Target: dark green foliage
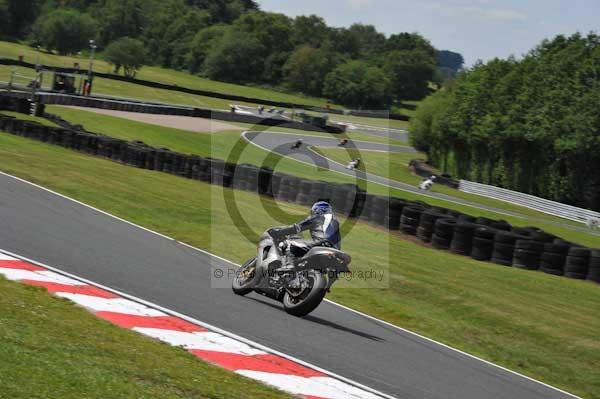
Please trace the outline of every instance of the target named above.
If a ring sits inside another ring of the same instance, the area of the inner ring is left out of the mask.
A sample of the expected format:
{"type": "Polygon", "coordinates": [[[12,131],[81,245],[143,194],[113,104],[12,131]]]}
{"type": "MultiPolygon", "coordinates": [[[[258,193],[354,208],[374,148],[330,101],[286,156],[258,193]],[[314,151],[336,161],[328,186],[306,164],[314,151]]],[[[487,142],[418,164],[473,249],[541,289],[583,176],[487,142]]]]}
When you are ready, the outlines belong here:
{"type": "Polygon", "coordinates": [[[318,49],[308,46],[301,46],[296,49],[288,59],[284,67],[285,84],[292,90],[311,95],[320,95],[323,91],[323,85],[326,77],[337,65],[341,60],[339,54],[322,49],[318,49]]]}
{"type": "Polygon", "coordinates": [[[99,23],[99,33],[98,41],[101,46],[105,46],[117,39],[123,37],[136,37],[140,36],[143,30],[148,24],[154,3],[153,1],[141,0],[103,0],[91,7],[91,14],[96,18],[99,23]]]}
{"type": "Polygon", "coordinates": [[[600,37],[593,34],[583,37],[577,34],[570,37],[559,36],[543,42],[520,61],[495,59],[485,64],[479,64],[462,74],[450,85],[426,100],[413,120],[412,141],[419,148],[428,152],[433,163],[458,177],[479,181],[593,209],[600,209],[600,90],[600,37]]]}
{"type": "Polygon", "coordinates": [[[33,30],[34,41],[51,50],[55,50],[61,54],[66,54],[75,53],[84,49],[87,49],[89,40],[94,38],[96,34],[96,26],[95,22],[89,15],[80,13],[78,10],[62,8],[51,12],[38,19],[33,30]]]}
{"type": "Polygon", "coordinates": [[[464,63],[464,59],[462,55],[458,53],[447,50],[441,50],[437,52],[437,65],[443,68],[447,68],[456,72],[463,68],[464,63]]]}
{"type": "Polygon", "coordinates": [[[400,51],[405,51],[420,50],[432,57],[436,57],[436,51],[429,41],[417,33],[408,33],[405,32],[391,35],[385,43],[385,51],[392,51],[396,50],[400,51]]]}
{"type": "Polygon", "coordinates": [[[397,50],[386,53],[383,57],[383,68],[390,78],[392,91],[400,99],[413,100],[417,100],[426,96],[429,92],[428,83],[432,80],[435,69],[434,59],[427,52],[418,49],[416,50],[397,50]]]}
{"type": "Polygon", "coordinates": [[[145,61],[145,51],[143,43],[140,41],[135,39],[124,37],[110,44],[105,50],[104,55],[107,61],[115,65],[115,73],[119,73],[120,68],[123,67],[124,75],[128,77],[135,77],[136,72],[141,68],[145,61]]]}
{"type": "Polygon", "coordinates": [[[314,15],[308,16],[297,16],[293,21],[292,26],[291,41],[294,46],[302,45],[306,45],[317,48],[321,47],[329,37],[330,30],[323,19],[324,18],[314,15]]]}
{"type": "Polygon", "coordinates": [[[426,39],[416,33],[399,33],[388,37],[377,31],[374,26],[356,23],[347,28],[330,28],[321,17],[314,15],[291,18],[282,14],[260,11],[256,2],[249,0],[0,0],[0,18],[8,23],[0,26],[0,37],[23,39],[28,34],[32,43],[63,52],[73,52],[86,49],[88,39],[96,39],[100,58],[108,45],[124,37],[136,39],[144,44],[148,60],[153,64],[190,72],[220,80],[284,87],[313,96],[325,96],[324,87],[325,78],[334,68],[349,60],[362,61],[364,72],[355,76],[384,76],[383,80],[374,85],[374,91],[361,102],[350,92],[362,93],[365,85],[353,84],[351,89],[334,88],[333,77],[329,93],[336,93],[332,100],[352,99],[346,106],[390,107],[404,100],[419,100],[429,93],[430,82],[446,80],[441,69],[435,76],[436,51],[426,39]],[[50,43],[46,35],[51,29],[55,31],[81,29],[80,19],[88,16],[87,32],[82,32],[65,48],[58,49],[56,41],[50,43]],[[75,24],[49,16],[65,12],[79,13],[75,24]]]}
{"type": "Polygon", "coordinates": [[[256,38],[250,37],[246,34],[234,29],[231,30],[211,48],[206,57],[203,68],[207,76],[212,79],[237,83],[244,83],[251,82],[256,79],[256,76],[261,74],[264,64],[265,48],[256,38]]]}
{"type": "Polygon", "coordinates": [[[388,105],[390,100],[390,81],[382,70],[363,61],[350,61],[339,66],[329,73],[325,79],[323,93],[334,100],[353,107],[364,108],[379,109],[388,105]]]}
{"type": "Polygon", "coordinates": [[[463,68],[464,63],[464,59],[461,54],[454,52],[446,50],[442,50],[437,52],[437,66],[433,80],[438,84],[442,84],[450,80],[455,78],[457,73],[463,68]]]}
{"type": "Polygon", "coordinates": [[[2,0],[0,3],[0,17],[2,17],[1,22],[0,34],[10,38],[19,38],[28,34],[32,24],[38,16],[40,11],[42,0],[2,0]]]}
{"type": "Polygon", "coordinates": [[[221,22],[229,23],[240,17],[244,13],[249,11],[258,10],[258,6],[253,0],[186,0],[186,4],[204,10],[206,10],[211,17],[213,23],[223,23],[221,22]]]}
{"type": "Polygon", "coordinates": [[[0,38],[7,38],[9,34],[10,22],[10,16],[9,11],[8,4],[7,0],[0,0],[0,21],[4,21],[0,25],[0,38]]]}
{"type": "Polygon", "coordinates": [[[230,28],[228,25],[220,24],[216,24],[201,30],[195,35],[191,43],[190,52],[188,53],[187,64],[189,70],[194,73],[199,72],[203,64],[210,49],[214,46],[215,42],[222,38],[230,28]]]}

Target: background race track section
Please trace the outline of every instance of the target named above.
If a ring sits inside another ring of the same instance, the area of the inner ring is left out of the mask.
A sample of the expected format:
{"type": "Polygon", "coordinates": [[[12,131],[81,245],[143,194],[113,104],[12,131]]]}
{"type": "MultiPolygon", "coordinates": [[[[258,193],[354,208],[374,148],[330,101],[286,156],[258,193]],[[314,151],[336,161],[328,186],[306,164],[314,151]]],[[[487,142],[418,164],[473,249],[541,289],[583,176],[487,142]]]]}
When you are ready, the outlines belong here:
{"type": "Polygon", "coordinates": [[[257,348],[204,327],[167,314],[161,311],[131,300],[123,298],[111,292],[49,270],[36,264],[30,263],[0,251],[0,273],[7,278],[26,284],[45,288],[56,296],[66,298],[91,311],[97,316],[121,327],[134,330],[142,334],[158,339],[174,346],[183,347],[201,359],[288,392],[312,399],[324,398],[341,399],[380,399],[381,397],[331,377],[327,374],[257,348]]]}

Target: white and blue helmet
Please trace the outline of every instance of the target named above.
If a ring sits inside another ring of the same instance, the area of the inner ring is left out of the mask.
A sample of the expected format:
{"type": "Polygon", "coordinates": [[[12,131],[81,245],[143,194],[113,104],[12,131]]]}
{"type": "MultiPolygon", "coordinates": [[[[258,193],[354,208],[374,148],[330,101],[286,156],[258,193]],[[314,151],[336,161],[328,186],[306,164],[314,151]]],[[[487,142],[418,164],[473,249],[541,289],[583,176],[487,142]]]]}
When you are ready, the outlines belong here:
{"type": "Polygon", "coordinates": [[[315,203],[314,203],[311,208],[311,213],[313,216],[318,215],[330,214],[334,212],[331,206],[328,202],[324,201],[319,201],[315,203]]]}

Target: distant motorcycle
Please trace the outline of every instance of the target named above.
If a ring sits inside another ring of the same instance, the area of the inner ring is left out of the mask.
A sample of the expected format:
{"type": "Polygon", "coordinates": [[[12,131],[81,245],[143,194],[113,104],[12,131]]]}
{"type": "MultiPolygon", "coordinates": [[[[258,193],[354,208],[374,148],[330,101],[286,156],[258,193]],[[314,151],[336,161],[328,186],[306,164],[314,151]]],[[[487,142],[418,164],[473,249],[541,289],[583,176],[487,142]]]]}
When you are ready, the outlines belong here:
{"type": "Polygon", "coordinates": [[[235,293],[243,296],[253,291],[282,302],[286,312],[295,316],[303,316],[308,314],[318,307],[327,292],[338,278],[338,273],[349,272],[348,266],[352,258],[347,254],[330,246],[317,246],[309,249],[303,242],[295,237],[289,237],[282,240],[277,240],[276,228],[267,230],[261,237],[257,249],[257,256],[249,260],[241,266],[232,283],[232,288],[235,293]],[[285,264],[293,263],[293,268],[280,268],[285,264]]]}
{"type": "Polygon", "coordinates": [[[425,179],[419,184],[419,188],[420,190],[429,191],[432,187],[436,178],[435,176],[433,176],[429,177],[431,178],[425,179]]]}
{"type": "Polygon", "coordinates": [[[302,140],[298,140],[289,148],[294,149],[298,149],[302,146],[303,142],[302,140]]]}

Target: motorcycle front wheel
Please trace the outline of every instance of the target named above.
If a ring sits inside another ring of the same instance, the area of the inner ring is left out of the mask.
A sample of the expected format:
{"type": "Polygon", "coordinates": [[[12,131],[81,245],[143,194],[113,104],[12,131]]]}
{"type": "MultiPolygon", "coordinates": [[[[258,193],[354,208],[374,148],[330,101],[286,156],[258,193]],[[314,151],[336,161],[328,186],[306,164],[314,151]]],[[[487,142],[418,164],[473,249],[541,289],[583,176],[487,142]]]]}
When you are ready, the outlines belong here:
{"type": "Polygon", "coordinates": [[[283,305],[286,312],[292,315],[300,317],[308,314],[314,310],[322,301],[326,293],[326,280],[320,272],[315,270],[308,270],[306,277],[309,282],[309,286],[301,292],[296,295],[292,295],[286,291],[283,298],[283,305]]]}
{"type": "Polygon", "coordinates": [[[232,289],[235,294],[243,296],[253,291],[253,286],[254,278],[256,274],[256,257],[249,260],[240,267],[235,276],[232,282],[232,289]]]}

